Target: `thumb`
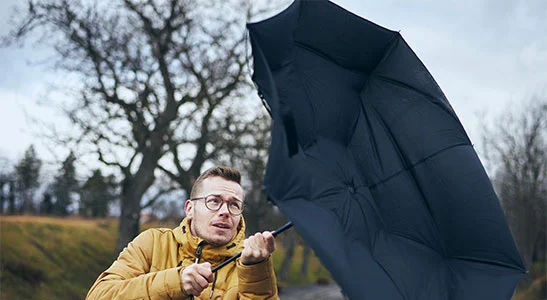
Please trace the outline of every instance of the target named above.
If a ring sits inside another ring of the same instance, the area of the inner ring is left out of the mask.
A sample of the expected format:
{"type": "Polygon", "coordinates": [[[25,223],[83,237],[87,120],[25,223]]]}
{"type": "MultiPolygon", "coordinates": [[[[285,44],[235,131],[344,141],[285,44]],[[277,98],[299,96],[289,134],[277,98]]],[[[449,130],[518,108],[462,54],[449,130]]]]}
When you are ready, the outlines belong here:
{"type": "Polygon", "coordinates": [[[209,262],[206,262],[201,264],[199,265],[205,268],[210,269],[211,269],[211,264],[209,262]]]}

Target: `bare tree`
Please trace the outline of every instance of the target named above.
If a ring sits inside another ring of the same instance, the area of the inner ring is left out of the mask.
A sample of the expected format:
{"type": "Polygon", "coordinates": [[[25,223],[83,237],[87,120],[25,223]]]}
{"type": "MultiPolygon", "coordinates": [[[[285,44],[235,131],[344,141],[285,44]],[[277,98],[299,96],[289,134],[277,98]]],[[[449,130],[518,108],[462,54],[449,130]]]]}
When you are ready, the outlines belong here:
{"type": "Polygon", "coordinates": [[[253,234],[260,231],[272,230],[284,224],[287,220],[271,203],[267,201],[267,196],[263,190],[263,181],[266,168],[270,143],[271,119],[264,108],[259,107],[257,108],[261,113],[260,117],[253,120],[237,126],[233,125],[235,133],[234,138],[229,144],[229,149],[227,153],[217,158],[216,162],[219,164],[228,164],[236,167],[242,171],[244,181],[241,183],[246,191],[245,201],[246,203],[245,216],[247,234],[253,234]]]}
{"type": "Polygon", "coordinates": [[[509,108],[494,121],[493,125],[484,127],[483,140],[486,158],[490,165],[494,167],[493,178],[494,185],[498,194],[520,253],[527,268],[531,268],[534,251],[545,231],[547,218],[547,97],[536,97],[536,98],[522,106],[520,110],[514,107],[509,108]]]}
{"type": "Polygon", "coordinates": [[[251,14],[248,1],[132,0],[100,1],[37,0],[28,2],[24,15],[17,19],[15,29],[3,41],[4,45],[25,40],[35,32],[45,36],[41,41],[48,43],[55,49],[57,56],[56,67],[67,72],[79,81],[78,94],[75,101],[65,109],[72,123],[77,125],[70,136],[61,142],[83,145],[80,149],[90,149],[97,160],[118,170],[122,177],[121,210],[117,250],[121,250],[138,232],[142,198],[154,181],[159,166],[187,191],[201,170],[203,164],[221,153],[232,135],[214,135],[215,131],[230,130],[240,115],[233,115],[234,106],[241,105],[244,89],[248,84],[244,76],[246,60],[244,24],[251,14]]]}

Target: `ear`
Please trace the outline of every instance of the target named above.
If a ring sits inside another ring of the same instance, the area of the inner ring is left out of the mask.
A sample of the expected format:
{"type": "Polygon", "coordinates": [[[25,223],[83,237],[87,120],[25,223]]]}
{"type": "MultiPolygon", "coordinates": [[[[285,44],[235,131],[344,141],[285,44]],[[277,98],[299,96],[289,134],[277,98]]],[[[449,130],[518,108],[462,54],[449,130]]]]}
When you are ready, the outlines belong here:
{"type": "Polygon", "coordinates": [[[186,214],[186,217],[191,220],[193,217],[193,202],[189,200],[186,200],[184,209],[186,214]]]}

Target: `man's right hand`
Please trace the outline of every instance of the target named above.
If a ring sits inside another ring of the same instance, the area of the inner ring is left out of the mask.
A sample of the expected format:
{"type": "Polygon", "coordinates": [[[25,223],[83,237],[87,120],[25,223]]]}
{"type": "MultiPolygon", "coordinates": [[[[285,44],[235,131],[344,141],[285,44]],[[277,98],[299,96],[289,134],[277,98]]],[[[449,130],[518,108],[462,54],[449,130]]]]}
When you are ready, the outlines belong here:
{"type": "Polygon", "coordinates": [[[182,277],[182,286],[185,291],[187,295],[199,296],[204,289],[212,282],[214,278],[213,274],[211,270],[211,264],[207,262],[200,264],[193,264],[185,268],[182,272],[181,279],[182,277]]]}

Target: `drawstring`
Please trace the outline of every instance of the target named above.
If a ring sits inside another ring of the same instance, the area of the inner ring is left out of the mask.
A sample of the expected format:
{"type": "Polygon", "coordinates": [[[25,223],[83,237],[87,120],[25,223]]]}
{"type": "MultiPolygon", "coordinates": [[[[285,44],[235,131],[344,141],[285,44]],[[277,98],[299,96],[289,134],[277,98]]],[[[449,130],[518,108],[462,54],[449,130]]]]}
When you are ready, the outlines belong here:
{"type": "MultiPolygon", "coordinates": [[[[202,253],[202,249],[205,244],[205,241],[201,241],[198,245],[196,252],[196,259],[195,263],[198,264],[201,258],[202,253]]],[[[194,295],[190,295],[189,299],[192,300],[194,299],[194,295]]]]}
{"type": "MultiPolygon", "coordinates": [[[[217,271],[214,271],[214,279],[212,285],[211,291],[209,297],[211,299],[213,295],[217,278],[217,271]]],[[[233,243],[227,246],[226,247],[227,251],[228,250],[236,246],[236,243],[233,243]]]]}
{"type": "Polygon", "coordinates": [[[217,278],[217,272],[215,272],[214,275],[214,279],[212,284],[212,288],[209,296],[210,300],[212,298],[216,282],[217,278]]]}

